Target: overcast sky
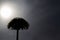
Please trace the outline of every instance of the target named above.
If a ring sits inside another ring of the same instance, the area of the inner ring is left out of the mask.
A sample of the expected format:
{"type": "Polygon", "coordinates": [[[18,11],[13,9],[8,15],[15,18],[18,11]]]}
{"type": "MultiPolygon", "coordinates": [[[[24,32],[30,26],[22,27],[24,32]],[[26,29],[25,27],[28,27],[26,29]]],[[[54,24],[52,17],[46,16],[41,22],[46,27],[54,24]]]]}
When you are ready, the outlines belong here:
{"type": "MultiPolygon", "coordinates": [[[[20,30],[20,32],[19,32],[19,40],[60,40],[60,1],[59,0],[0,0],[0,8],[2,4],[6,3],[6,4],[8,4],[12,6],[15,12],[14,12],[14,16],[11,17],[13,18],[17,16],[17,17],[21,17],[23,18],[29,22],[30,26],[28,30],[20,30]]],[[[8,24],[9,20],[12,20],[10,19],[8,20],[8,22],[6,20],[3,20],[3,22],[1,22],[2,20],[0,16],[0,40],[16,40],[16,31],[7,29],[7,24],[8,24]],[[5,22],[4,21],[5,21],[5,22]]]]}

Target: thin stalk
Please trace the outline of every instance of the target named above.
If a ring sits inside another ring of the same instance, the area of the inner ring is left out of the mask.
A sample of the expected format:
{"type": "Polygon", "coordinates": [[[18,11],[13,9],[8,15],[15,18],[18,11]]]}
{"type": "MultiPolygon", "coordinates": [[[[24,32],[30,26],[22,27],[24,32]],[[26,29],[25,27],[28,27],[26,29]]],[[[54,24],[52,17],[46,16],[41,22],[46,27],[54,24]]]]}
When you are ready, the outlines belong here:
{"type": "Polygon", "coordinates": [[[19,40],[19,30],[17,30],[16,39],[17,40],[19,40]]]}

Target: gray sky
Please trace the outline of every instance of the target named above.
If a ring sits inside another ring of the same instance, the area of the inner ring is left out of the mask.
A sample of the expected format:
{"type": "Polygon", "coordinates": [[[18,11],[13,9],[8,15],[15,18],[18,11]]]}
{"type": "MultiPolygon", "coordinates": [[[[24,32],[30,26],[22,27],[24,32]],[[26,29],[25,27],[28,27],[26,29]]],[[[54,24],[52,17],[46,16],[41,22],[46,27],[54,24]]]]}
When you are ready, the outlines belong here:
{"type": "Polygon", "coordinates": [[[7,27],[7,25],[9,21],[10,20],[15,17],[17,16],[18,17],[22,17],[28,21],[30,25],[29,29],[27,30],[20,30],[19,35],[19,40],[60,40],[60,13],[59,15],[60,11],[60,1],[58,0],[0,0],[0,7],[3,3],[7,3],[12,5],[14,9],[14,16],[12,16],[12,18],[7,21],[6,20],[2,20],[0,16],[0,40],[15,40],[16,38],[16,31],[12,30],[8,30],[7,27]],[[2,23],[2,21],[3,21],[3,22],[2,23]]]}

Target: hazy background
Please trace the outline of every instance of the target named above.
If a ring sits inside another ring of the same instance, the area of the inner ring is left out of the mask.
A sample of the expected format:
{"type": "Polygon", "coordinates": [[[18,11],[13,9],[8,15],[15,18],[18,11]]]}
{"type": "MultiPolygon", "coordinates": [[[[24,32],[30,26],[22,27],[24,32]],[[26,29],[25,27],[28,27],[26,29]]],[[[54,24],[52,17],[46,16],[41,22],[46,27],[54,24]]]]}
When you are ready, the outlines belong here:
{"type": "Polygon", "coordinates": [[[0,16],[0,20],[0,40],[16,40],[16,31],[8,30],[7,27],[7,23],[8,25],[9,20],[10,20],[15,17],[21,17],[25,19],[29,22],[30,26],[28,30],[20,30],[19,35],[19,40],[60,40],[60,1],[58,0],[0,0],[0,8],[2,4],[6,3],[11,5],[14,9],[14,14],[11,19],[8,20],[8,21],[4,20],[3,21],[0,16]]]}

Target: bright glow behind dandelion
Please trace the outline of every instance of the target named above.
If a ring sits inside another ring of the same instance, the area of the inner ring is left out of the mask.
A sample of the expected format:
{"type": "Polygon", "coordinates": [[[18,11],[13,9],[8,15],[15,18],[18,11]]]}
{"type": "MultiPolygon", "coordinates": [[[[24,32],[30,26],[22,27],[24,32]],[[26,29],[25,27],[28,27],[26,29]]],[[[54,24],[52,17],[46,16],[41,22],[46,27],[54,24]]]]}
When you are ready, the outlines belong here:
{"type": "Polygon", "coordinates": [[[1,17],[5,19],[7,19],[12,16],[12,10],[9,6],[5,5],[1,7],[1,17]]]}

